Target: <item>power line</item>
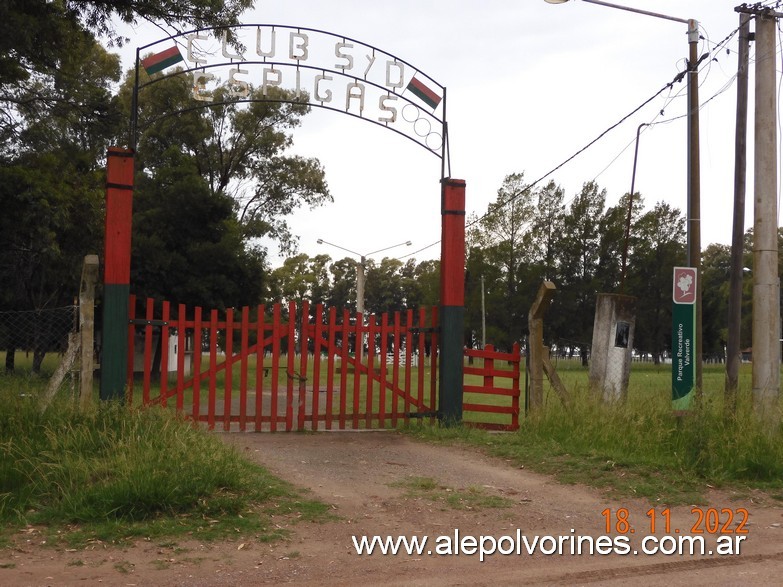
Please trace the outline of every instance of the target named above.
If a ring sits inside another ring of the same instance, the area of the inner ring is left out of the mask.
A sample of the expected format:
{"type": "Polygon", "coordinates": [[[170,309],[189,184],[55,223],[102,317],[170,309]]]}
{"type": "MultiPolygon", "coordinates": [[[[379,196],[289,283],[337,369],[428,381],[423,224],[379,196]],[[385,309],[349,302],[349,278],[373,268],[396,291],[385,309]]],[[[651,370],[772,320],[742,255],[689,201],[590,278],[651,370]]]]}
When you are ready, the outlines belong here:
{"type": "MultiPolygon", "coordinates": [[[[665,85],[646,100],[618,121],[599,134],[598,136],[548,172],[527,186],[526,190],[534,187],[546,178],[554,173],[591,147],[606,135],[650,103],[666,90],[672,87],[676,83],[682,81],[687,73],[687,71],[682,71],[675,76],[672,81],[665,85]]],[[[517,199],[522,194],[517,194],[496,205],[495,209],[505,206],[517,199]]],[[[469,228],[487,217],[488,211],[465,227],[469,228]]]]}

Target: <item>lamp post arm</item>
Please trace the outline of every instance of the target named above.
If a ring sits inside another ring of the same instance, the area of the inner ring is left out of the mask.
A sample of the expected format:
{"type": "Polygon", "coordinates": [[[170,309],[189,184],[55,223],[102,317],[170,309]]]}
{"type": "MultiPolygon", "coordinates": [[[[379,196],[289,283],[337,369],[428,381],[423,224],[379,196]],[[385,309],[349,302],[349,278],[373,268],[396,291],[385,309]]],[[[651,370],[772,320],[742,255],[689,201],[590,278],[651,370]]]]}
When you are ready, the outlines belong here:
{"type": "Polygon", "coordinates": [[[357,252],[324,240],[322,239],[318,239],[318,244],[325,244],[336,248],[350,253],[357,256],[358,257],[362,257],[362,255],[361,254],[357,252]]]}
{"type": "Polygon", "coordinates": [[[671,16],[644,10],[606,2],[602,0],[581,0],[588,3],[600,5],[645,15],[682,23],[690,25],[690,20],[671,16]]]}
{"type": "Polygon", "coordinates": [[[394,248],[405,245],[408,246],[412,245],[411,241],[407,241],[400,243],[387,247],[368,253],[367,253],[363,256],[365,257],[394,248]]]}

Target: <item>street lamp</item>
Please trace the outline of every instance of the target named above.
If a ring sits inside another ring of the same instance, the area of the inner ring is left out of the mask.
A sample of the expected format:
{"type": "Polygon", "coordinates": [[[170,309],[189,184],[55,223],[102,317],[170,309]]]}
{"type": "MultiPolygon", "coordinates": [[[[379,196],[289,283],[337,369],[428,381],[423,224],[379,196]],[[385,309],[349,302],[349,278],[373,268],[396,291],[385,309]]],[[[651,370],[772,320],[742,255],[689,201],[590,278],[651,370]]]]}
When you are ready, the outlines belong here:
{"type": "Polygon", "coordinates": [[[374,254],[392,249],[401,246],[411,246],[412,242],[410,240],[373,251],[368,253],[362,254],[339,245],[334,244],[319,238],[317,244],[325,244],[355,255],[361,259],[357,266],[357,305],[356,309],[358,313],[364,313],[365,267],[366,258],[374,254]]]}
{"type": "MultiPolygon", "coordinates": [[[[698,21],[694,19],[684,19],[598,0],[581,0],[585,2],[681,23],[688,25],[689,57],[687,71],[688,108],[687,112],[688,126],[687,142],[688,174],[687,203],[688,212],[687,225],[687,238],[688,266],[696,268],[699,275],[701,262],[700,237],[700,181],[699,136],[698,60],[698,21]]],[[[702,382],[702,328],[701,279],[697,283],[696,310],[696,388],[701,390],[702,382]]],[[[570,0],[544,0],[550,4],[562,4],[570,0]]],[[[630,196],[632,202],[633,192],[630,196]]]]}
{"type": "MultiPolygon", "coordinates": [[[[401,246],[411,246],[412,242],[410,240],[373,251],[368,253],[362,254],[347,248],[324,240],[319,238],[317,244],[325,244],[358,256],[361,260],[357,264],[357,296],[356,311],[360,314],[364,315],[365,279],[365,266],[366,258],[374,254],[392,249],[401,246]]],[[[358,358],[361,362],[363,353],[363,349],[365,341],[365,334],[361,334],[361,341],[356,352],[358,358]]]]}

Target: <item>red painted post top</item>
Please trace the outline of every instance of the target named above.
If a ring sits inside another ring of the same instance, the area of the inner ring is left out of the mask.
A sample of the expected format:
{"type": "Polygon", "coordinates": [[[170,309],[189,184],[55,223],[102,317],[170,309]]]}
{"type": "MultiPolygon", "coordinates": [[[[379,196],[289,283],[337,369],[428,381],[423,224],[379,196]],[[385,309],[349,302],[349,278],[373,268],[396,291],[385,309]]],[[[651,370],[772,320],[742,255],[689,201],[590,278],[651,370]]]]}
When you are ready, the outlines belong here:
{"type": "Polygon", "coordinates": [[[441,306],[464,306],[465,245],[465,194],[466,182],[462,180],[447,178],[442,181],[442,228],[441,251],[441,306]]]}
{"type": "Polygon", "coordinates": [[[130,273],[132,211],[132,197],[134,177],[134,154],[132,150],[109,147],[107,155],[106,205],[104,269],[104,284],[123,285],[129,284],[130,273]]]}

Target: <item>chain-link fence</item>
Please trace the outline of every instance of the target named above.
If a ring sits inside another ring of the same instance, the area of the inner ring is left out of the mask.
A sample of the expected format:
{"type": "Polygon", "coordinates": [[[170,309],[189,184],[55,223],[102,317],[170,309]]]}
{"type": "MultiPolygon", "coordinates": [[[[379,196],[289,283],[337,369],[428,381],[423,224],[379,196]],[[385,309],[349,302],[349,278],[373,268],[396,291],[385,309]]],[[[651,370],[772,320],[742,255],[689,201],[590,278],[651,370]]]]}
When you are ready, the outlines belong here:
{"type": "Polygon", "coordinates": [[[0,372],[24,371],[41,372],[42,368],[51,371],[68,345],[68,334],[77,330],[78,322],[78,306],[67,306],[58,308],[26,311],[0,311],[0,372]]]}

